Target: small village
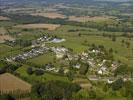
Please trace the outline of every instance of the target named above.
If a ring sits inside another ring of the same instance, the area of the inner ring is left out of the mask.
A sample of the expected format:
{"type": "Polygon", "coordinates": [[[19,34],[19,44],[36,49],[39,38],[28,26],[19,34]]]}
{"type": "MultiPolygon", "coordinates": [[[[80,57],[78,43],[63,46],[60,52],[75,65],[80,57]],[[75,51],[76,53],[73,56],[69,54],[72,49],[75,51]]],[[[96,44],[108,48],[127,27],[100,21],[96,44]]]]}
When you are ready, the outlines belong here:
{"type": "Polygon", "coordinates": [[[133,100],[133,0],[0,0],[0,100],[133,100]]]}
{"type": "MultiPolygon", "coordinates": [[[[16,62],[25,61],[32,58],[42,55],[44,55],[48,52],[52,52],[56,55],[56,59],[63,61],[63,60],[68,63],[67,65],[77,70],[76,73],[77,74],[79,74],[79,71],[83,65],[84,64],[89,66],[90,67],[86,69],[89,70],[89,74],[88,71],[85,74],[88,79],[94,81],[105,81],[109,83],[111,83],[115,81],[115,80],[119,78],[120,77],[114,78],[114,71],[122,64],[117,61],[112,61],[112,58],[107,57],[108,56],[107,52],[102,46],[98,48],[93,46],[87,50],[79,54],[75,54],[67,48],[59,46],[55,47],[54,46],[50,47],[44,45],[49,42],[58,43],[66,41],[64,40],[66,39],[44,35],[46,36],[41,37],[36,40],[35,39],[32,43],[32,49],[28,51],[22,53],[15,56],[6,57],[6,61],[11,62],[16,62]]],[[[47,64],[45,65],[45,69],[43,68],[39,68],[41,70],[50,72],[59,73],[59,72],[61,68],[57,67],[55,67],[51,64],[47,64]]],[[[63,67],[63,73],[66,74],[71,70],[69,70],[70,68],[68,67],[63,67]]],[[[131,81],[132,79],[129,77],[127,77],[119,76],[122,77],[124,81],[129,80],[131,81]]],[[[34,68],[37,69],[39,69],[38,68],[34,68]]],[[[112,57],[112,55],[110,56],[112,57]]]]}

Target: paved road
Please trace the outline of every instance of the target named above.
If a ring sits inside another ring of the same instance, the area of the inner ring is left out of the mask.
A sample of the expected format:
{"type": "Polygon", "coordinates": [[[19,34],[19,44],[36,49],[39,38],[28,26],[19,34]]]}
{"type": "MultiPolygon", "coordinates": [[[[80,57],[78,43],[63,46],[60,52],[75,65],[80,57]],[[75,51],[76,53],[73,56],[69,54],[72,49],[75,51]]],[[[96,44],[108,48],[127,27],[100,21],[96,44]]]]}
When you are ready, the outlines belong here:
{"type": "MultiPolygon", "coordinates": [[[[108,81],[110,79],[114,80],[118,79],[118,77],[114,78],[115,77],[87,77],[89,80],[94,81],[108,81]]],[[[133,78],[125,78],[125,79],[133,82],[133,78]]]]}

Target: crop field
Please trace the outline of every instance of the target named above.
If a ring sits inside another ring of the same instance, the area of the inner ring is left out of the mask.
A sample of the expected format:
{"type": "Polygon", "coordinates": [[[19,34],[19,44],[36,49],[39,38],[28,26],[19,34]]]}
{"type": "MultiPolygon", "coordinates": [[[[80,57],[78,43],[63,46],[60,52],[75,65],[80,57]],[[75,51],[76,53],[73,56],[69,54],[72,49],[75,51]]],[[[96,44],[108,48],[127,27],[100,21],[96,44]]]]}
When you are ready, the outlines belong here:
{"type": "Polygon", "coordinates": [[[6,40],[14,40],[11,36],[7,35],[0,35],[0,43],[2,43],[6,40]]]}
{"type": "Polygon", "coordinates": [[[69,19],[71,21],[84,22],[92,21],[95,22],[103,22],[108,21],[113,19],[113,17],[107,16],[97,16],[93,17],[87,16],[82,16],[78,17],[74,16],[70,16],[69,19]]]}
{"type": "Polygon", "coordinates": [[[53,19],[59,18],[63,19],[67,17],[66,16],[58,13],[56,12],[46,12],[42,13],[34,13],[30,15],[36,16],[40,16],[47,17],[53,19]]]}
{"type": "Polygon", "coordinates": [[[11,36],[6,34],[7,32],[7,31],[4,27],[0,27],[0,43],[2,43],[6,40],[14,40],[12,36],[11,38],[11,36]]]}
{"type": "Polygon", "coordinates": [[[31,89],[31,85],[28,83],[18,78],[11,74],[7,73],[0,75],[0,90],[3,94],[4,93],[15,91],[19,91],[17,90],[24,92],[22,91],[27,91],[28,92],[29,91],[30,93],[31,89]]]}
{"type": "Polygon", "coordinates": [[[8,17],[0,16],[0,21],[9,20],[10,20],[8,17]]]}
{"type": "Polygon", "coordinates": [[[60,25],[58,24],[27,24],[23,25],[18,25],[13,27],[17,28],[30,29],[43,29],[54,30],[60,27],[60,25]]]}

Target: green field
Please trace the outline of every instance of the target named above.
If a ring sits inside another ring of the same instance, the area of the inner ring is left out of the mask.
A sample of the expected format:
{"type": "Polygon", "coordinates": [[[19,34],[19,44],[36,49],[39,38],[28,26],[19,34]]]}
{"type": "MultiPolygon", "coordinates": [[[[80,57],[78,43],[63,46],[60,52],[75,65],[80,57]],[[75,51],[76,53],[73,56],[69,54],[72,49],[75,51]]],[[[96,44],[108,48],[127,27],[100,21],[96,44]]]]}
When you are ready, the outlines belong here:
{"type": "Polygon", "coordinates": [[[19,46],[12,47],[4,44],[0,44],[0,58],[6,57],[7,56],[11,56],[21,53],[20,48],[19,46]]]}
{"type": "Polygon", "coordinates": [[[55,58],[55,54],[53,53],[48,53],[44,54],[34,58],[28,60],[27,62],[31,62],[31,63],[39,65],[43,65],[49,63],[49,62],[53,62],[54,58],[55,58]]]}
{"type": "Polygon", "coordinates": [[[23,66],[18,69],[16,70],[18,71],[15,71],[19,73],[21,77],[26,78],[26,79],[32,81],[30,82],[35,81],[42,81],[43,82],[53,80],[57,80],[69,82],[68,78],[67,77],[54,74],[46,72],[42,75],[40,76],[36,76],[35,74],[31,75],[28,75],[26,71],[27,66],[23,66]]]}
{"type": "MultiPolygon", "coordinates": [[[[94,35],[86,35],[78,36],[78,33],[77,32],[71,33],[67,32],[68,28],[69,29],[71,28],[68,26],[63,26],[63,31],[61,28],[54,32],[54,34],[58,36],[66,39],[66,41],[61,43],[54,43],[56,44],[52,43],[46,45],[55,46],[62,46],[62,45],[68,48],[74,49],[72,50],[76,53],[84,52],[82,51],[86,50],[91,44],[100,45],[104,45],[106,49],[110,49],[111,48],[118,53],[114,53],[115,59],[120,60],[125,63],[131,67],[132,67],[133,63],[133,39],[128,40],[130,39],[127,38],[118,36],[119,37],[117,37],[115,42],[113,42],[110,38],[101,36],[95,36],[95,34],[97,32],[91,32],[94,33],[94,35]],[[128,41],[130,42],[130,46],[128,49],[125,45],[124,47],[121,42],[122,40],[128,41]]],[[[121,33],[116,33],[114,34],[118,35],[121,33]]]]}

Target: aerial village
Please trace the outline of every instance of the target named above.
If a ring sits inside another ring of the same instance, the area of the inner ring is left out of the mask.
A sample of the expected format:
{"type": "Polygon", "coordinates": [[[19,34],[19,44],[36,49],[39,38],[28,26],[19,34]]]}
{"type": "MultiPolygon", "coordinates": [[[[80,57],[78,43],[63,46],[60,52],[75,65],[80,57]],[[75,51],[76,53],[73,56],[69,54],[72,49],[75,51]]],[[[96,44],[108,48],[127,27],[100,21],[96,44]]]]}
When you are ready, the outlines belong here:
{"type": "MultiPolygon", "coordinates": [[[[11,62],[20,62],[24,63],[27,60],[36,57],[40,55],[44,55],[45,53],[50,52],[54,53],[56,55],[56,59],[60,62],[61,60],[62,68],[53,66],[52,63],[50,63],[43,65],[46,67],[42,68],[34,68],[43,71],[53,72],[55,73],[59,73],[60,71],[61,70],[63,74],[65,74],[69,73],[70,69],[75,71],[75,75],[76,73],[77,75],[80,73],[80,69],[82,69],[82,66],[87,66],[84,71],[83,74],[85,74],[88,79],[92,81],[104,81],[110,83],[112,83],[117,79],[121,77],[122,77],[124,81],[128,80],[129,81],[132,79],[129,77],[124,77],[122,76],[114,78],[114,74],[115,70],[122,64],[120,62],[113,60],[113,56],[111,52],[112,52],[110,49],[109,53],[103,46],[100,46],[98,47],[93,44],[92,45],[89,49],[79,54],[74,54],[71,49],[70,51],[69,49],[64,47],[65,46],[46,46],[47,43],[58,43],[63,42],[68,40],[54,36],[51,36],[45,35],[35,40],[32,41],[31,49],[25,52],[21,53],[17,55],[6,57],[6,61],[11,62]],[[69,67],[62,67],[65,66],[71,66],[69,67]],[[89,72],[87,71],[89,68],[89,72]]],[[[16,41],[14,40],[11,42],[13,43],[16,41]]]]}

